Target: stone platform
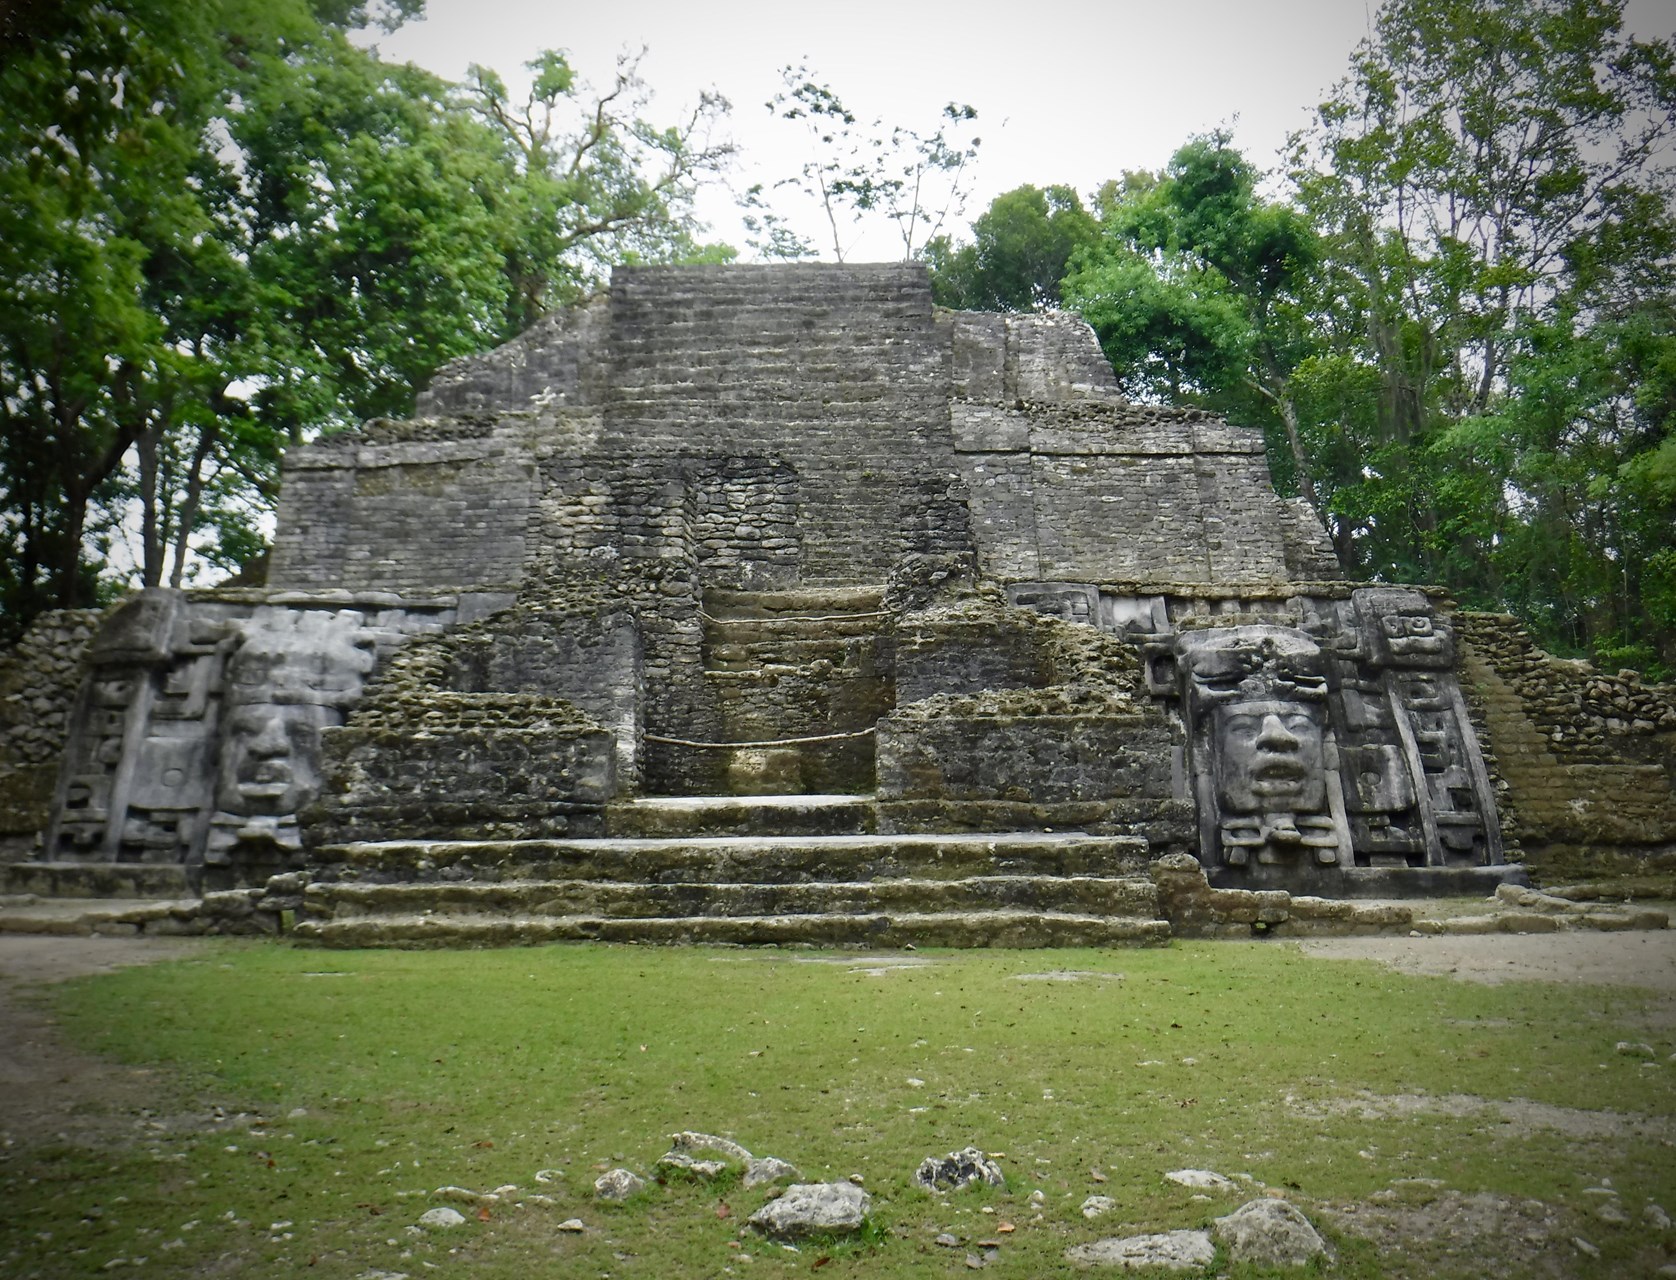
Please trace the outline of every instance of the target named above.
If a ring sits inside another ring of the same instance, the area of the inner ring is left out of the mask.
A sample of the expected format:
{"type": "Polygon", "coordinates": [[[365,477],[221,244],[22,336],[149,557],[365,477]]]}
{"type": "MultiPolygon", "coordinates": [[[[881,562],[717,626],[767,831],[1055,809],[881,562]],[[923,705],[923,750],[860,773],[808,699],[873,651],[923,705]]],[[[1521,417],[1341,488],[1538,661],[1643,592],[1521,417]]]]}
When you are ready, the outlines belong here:
{"type": "Polygon", "coordinates": [[[842,834],[785,834],[785,825],[869,827],[873,807],[866,797],[704,797],[643,800],[615,811],[614,825],[669,830],[687,826],[686,834],[565,840],[469,841],[393,841],[344,845],[319,851],[319,877],[305,890],[295,936],[330,946],[494,945],[585,939],[625,941],[888,946],[1064,946],[1156,944],[1169,939],[1169,924],[1158,916],[1156,890],[1145,872],[1145,841],[1076,832],[892,835],[858,831],[842,834]]]}

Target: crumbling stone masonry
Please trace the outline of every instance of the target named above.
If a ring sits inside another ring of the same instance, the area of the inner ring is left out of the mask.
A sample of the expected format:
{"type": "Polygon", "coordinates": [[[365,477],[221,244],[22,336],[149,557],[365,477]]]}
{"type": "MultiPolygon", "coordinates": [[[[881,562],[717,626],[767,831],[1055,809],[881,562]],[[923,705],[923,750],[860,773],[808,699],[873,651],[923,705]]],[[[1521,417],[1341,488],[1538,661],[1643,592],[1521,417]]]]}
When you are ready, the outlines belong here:
{"type": "Polygon", "coordinates": [[[266,589],[141,593],[101,619],[54,617],[0,668],[0,806],[13,883],[123,886],[122,867],[219,891],[217,919],[294,910],[298,934],[341,945],[601,939],[951,943],[1158,942],[1171,930],[1330,919],[1339,927],[1381,927],[1332,900],[1493,886],[1522,876],[1520,846],[1565,867],[1590,865],[1600,847],[1641,863],[1676,842],[1670,695],[1551,664],[1505,620],[1457,615],[1437,592],[1344,582],[1309,509],[1274,495],[1259,434],[1199,413],[1124,402],[1087,326],[1073,316],[991,316],[935,310],[923,268],[907,265],[619,269],[607,294],[541,322],[512,344],[441,371],[410,422],[379,421],[289,452],[266,589]]]}

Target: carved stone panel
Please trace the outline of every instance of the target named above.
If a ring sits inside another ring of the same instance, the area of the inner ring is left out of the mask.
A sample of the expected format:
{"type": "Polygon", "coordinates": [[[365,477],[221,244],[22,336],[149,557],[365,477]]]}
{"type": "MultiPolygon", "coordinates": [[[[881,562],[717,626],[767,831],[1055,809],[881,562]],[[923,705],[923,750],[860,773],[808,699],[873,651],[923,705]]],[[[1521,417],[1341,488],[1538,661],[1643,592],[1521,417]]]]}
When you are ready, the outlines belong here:
{"type": "Polygon", "coordinates": [[[209,877],[219,885],[259,880],[263,873],[282,868],[299,849],[296,812],[319,792],[321,728],[342,723],[374,664],[378,643],[397,644],[407,632],[436,626],[434,606],[414,614],[384,598],[376,615],[331,603],[287,605],[193,598],[182,592],[151,590],[140,593],[108,615],[89,651],[90,668],[71,730],[44,852],[49,860],[170,863],[219,870],[209,877]]]}
{"type": "Polygon", "coordinates": [[[1182,633],[1175,642],[1199,815],[1202,852],[1212,863],[1234,867],[1306,861],[1331,866],[1348,858],[1349,841],[1336,768],[1336,748],[1326,710],[1327,686],[1320,646],[1298,629],[1250,624],[1182,633]]]}

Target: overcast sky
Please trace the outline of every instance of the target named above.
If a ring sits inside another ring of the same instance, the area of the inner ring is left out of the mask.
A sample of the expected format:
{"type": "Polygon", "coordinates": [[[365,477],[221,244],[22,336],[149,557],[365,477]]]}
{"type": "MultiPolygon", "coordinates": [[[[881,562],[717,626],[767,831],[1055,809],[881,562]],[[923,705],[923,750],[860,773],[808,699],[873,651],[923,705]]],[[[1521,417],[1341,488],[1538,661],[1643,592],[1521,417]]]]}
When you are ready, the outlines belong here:
{"type": "MultiPolygon", "coordinates": [[[[418,63],[450,79],[460,79],[471,62],[494,68],[518,91],[528,85],[521,66],[543,48],[564,48],[578,72],[596,85],[608,84],[619,52],[646,47],[641,73],[657,94],[650,117],[671,124],[709,87],[733,102],[729,131],[743,152],[733,181],[739,189],[793,175],[809,154],[795,126],[774,119],[763,104],[780,88],[779,67],[803,62],[859,116],[923,130],[934,127],[943,104],[956,100],[976,107],[982,144],[968,220],[1000,193],[1023,184],[1068,183],[1084,194],[1127,169],[1158,169],[1187,137],[1227,124],[1252,161],[1271,168],[1288,134],[1309,124],[1310,110],[1346,72],[1351,49],[1370,29],[1374,0],[1014,0],[1010,4],[869,0],[686,0],[428,0],[426,18],[376,41],[386,58],[418,63]]],[[[1630,0],[1630,29],[1644,35],[1676,33],[1676,1],[1630,0]]],[[[715,192],[700,207],[717,237],[743,248],[743,236],[726,193],[715,192]]],[[[873,234],[848,254],[852,260],[901,256],[888,237],[873,234]]],[[[809,221],[798,228],[819,240],[820,227],[809,221]]]]}

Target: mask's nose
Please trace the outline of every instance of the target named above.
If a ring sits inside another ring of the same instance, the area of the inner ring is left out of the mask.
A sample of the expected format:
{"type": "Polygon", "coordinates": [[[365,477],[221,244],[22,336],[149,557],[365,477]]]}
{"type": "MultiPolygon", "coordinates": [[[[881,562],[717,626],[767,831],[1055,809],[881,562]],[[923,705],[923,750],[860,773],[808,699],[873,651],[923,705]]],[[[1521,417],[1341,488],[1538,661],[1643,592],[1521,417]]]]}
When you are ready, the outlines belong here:
{"type": "Polygon", "coordinates": [[[1265,716],[1257,740],[1257,745],[1275,751],[1296,751],[1301,745],[1300,739],[1288,729],[1279,715],[1272,713],[1265,716]]]}

